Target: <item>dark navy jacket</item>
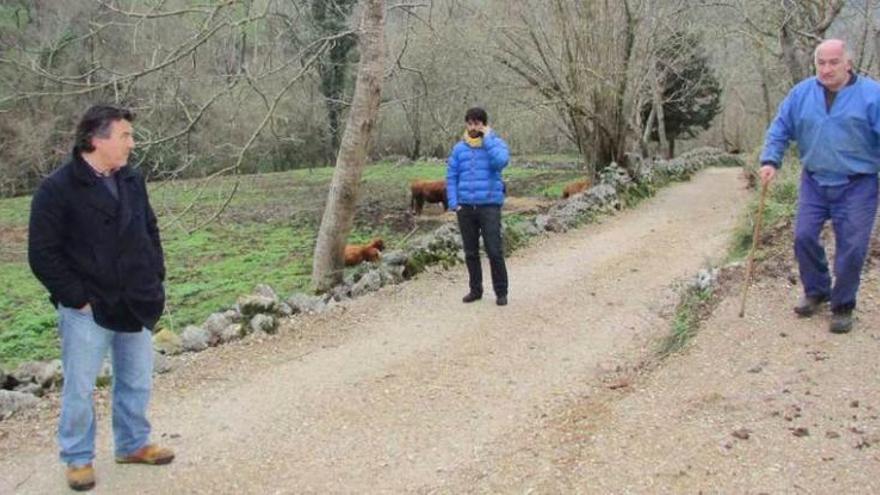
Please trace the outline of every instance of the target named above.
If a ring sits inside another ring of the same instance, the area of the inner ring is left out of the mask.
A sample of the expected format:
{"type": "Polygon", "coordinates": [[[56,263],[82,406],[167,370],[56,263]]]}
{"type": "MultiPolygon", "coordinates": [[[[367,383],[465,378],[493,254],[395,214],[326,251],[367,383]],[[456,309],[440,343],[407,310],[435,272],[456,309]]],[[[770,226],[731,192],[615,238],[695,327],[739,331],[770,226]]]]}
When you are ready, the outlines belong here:
{"type": "Polygon", "coordinates": [[[53,304],[77,309],[89,303],[97,324],[115,331],[132,332],[154,327],[164,308],[164,259],[155,215],[150,205],[143,177],[126,165],[117,172],[119,197],[118,201],[78,153],[74,152],[71,159],[44,180],[33,197],[29,227],[28,256],[32,271],[48,290],[53,304]]]}

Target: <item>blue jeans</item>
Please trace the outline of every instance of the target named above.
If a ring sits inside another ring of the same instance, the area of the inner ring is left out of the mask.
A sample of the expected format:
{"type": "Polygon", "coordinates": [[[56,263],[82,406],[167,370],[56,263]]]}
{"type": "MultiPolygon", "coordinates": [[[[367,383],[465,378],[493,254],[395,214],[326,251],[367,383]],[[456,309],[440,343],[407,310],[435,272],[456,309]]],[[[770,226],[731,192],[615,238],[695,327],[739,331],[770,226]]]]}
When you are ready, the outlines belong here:
{"type": "Polygon", "coordinates": [[[832,312],[847,312],[855,307],[861,272],[868,250],[872,230],[878,206],[878,178],[876,174],[854,176],[848,184],[837,186],[820,186],[807,171],[802,172],[795,232],[795,252],[806,296],[830,300],[832,312]],[[836,246],[834,265],[834,283],[833,288],[825,250],[819,239],[823,225],[827,220],[831,220],[835,235],[836,246]]]}
{"type": "Polygon", "coordinates": [[[112,401],[112,422],[116,456],[127,456],[147,444],[151,428],[145,414],[151,394],[153,359],[151,332],[145,330],[135,333],[115,332],[98,325],[90,313],[59,306],[58,311],[64,379],[63,383],[61,413],[58,434],[61,460],[67,464],[80,466],[91,463],[95,456],[96,423],[93,394],[104,357],[110,348],[113,368],[112,401]]]}

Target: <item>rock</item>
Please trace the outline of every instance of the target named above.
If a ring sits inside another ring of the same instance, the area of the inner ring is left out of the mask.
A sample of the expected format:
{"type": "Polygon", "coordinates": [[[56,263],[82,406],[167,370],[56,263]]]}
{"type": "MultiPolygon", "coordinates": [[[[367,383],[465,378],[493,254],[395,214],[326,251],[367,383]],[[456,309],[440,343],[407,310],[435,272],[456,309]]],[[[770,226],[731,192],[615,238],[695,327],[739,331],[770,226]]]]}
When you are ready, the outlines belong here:
{"type": "Polygon", "coordinates": [[[211,337],[210,333],[206,330],[197,326],[189,325],[184,330],[181,335],[181,344],[184,351],[191,352],[199,352],[208,348],[211,337]]]}
{"type": "Polygon", "coordinates": [[[210,338],[209,341],[209,345],[215,345],[221,340],[220,337],[224,329],[233,323],[224,313],[214,313],[207,318],[201,327],[209,333],[210,338]]]}
{"type": "Polygon", "coordinates": [[[261,332],[269,334],[273,334],[277,332],[277,320],[271,316],[262,314],[258,314],[253,317],[250,322],[250,326],[254,332],[261,332]]]}
{"type": "Polygon", "coordinates": [[[535,223],[531,222],[524,222],[522,226],[522,230],[524,235],[528,237],[532,237],[537,235],[541,233],[542,229],[538,228],[535,223]]]}
{"type": "Polygon", "coordinates": [[[346,284],[341,284],[332,288],[328,293],[330,295],[330,299],[337,302],[340,302],[351,298],[351,286],[346,284]]]}
{"type": "Polygon", "coordinates": [[[548,231],[547,225],[549,224],[549,219],[550,219],[549,215],[544,214],[540,214],[535,217],[533,221],[537,230],[542,231],[548,231]]]}
{"type": "Polygon", "coordinates": [[[791,429],[793,435],[797,437],[804,437],[809,436],[809,431],[807,428],[803,427],[799,427],[791,429]]]}
{"type": "Polygon", "coordinates": [[[400,265],[405,265],[408,257],[406,253],[400,250],[391,251],[382,255],[381,262],[385,265],[395,266],[400,265]]]}
{"type": "Polygon", "coordinates": [[[258,284],[255,288],[253,292],[254,295],[258,295],[272,300],[276,305],[280,303],[280,299],[277,294],[272,287],[266,284],[258,284]]]}
{"type": "Polygon", "coordinates": [[[239,297],[238,301],[238,305],[240,312],[244,318],[249,319],[257,314],[274,314],[277,310],[277,303],[275,299],[267,296],[253,294],[239,297]]]}
{"type": "Polygon", "coordinates": [[[36,361],[28,361],[20,364],[11,374],[11,375],[15,382],[16,386],[21,384],[32,383],[37,383],[37,375],[41,374],[42,372],[43,363],[36,361]]]}
{"type": "Polygon", "coordinates": [[[381,265],[376,271],[380,278],[380,282],[381,286],[400,283],[404,280],[404,273],[407,268],[403,265],[381,265]]]}
{"type": "Polygon", "coordinates": [[[238,322],[240,321],[242,316],[241,315],[238,311],[234,309],[229,309],[231,310],[228,310],[223,313],[226,318],[232,322],[238,322]]]}
{"type": "Polygon", "coordinates": [[[279,305],[279,313],[284,316],[288,317],[293,315],[293,310],[290,305],[282,301],[279,305]]]}
{"type": "Polygon", "coordinates": [[[19,390],[18,385],[33,383],[42,388],[49,389],[59,384],[63,381],[63,368],[60,359],[45,362],[36,361],[23,363],[14,371],[12,375],[16,385],[15,389],[19,390]]]}
{"type": "Polygon", "coordinates": [[[7,390],[0,390],[0,420],[7,419],[17,412],[23,410],[34,407],[38,402],[38,398],[31,394],[7,390]]]}
{"type": "Polygon", "coordinates": [[[241,339],[246,333],[245,328],[242,324],[238,323],[233,323],[228,326],[222,331],[220,339],[222,343],[225,343],[241,339]]]}
{"type": "Polygon", "coordinates": [[[170,355],[179,354],[183,349],[181,339],[178,335],[168,329],[164,329],[153,335],[153,345],[154,349],[161,353],[170,355]]]}
{"type": "Polygon", "coordinates": [[[293,314],[310,313],[318,313],[325,304],[320,296],[312,296],[300,293],[294,293],[288,298],[286,302],[290,307],[293,313],[293,314]]]}
{"type": "Polygon", "coordinates": [[[40,373],[37,377],[37,383],[42,387],[46,389],[51,389],[62,384],[63,382],[63,365],[61,359],[55,359],[44,364],[40,373]]]}
{"type": "Polygon", "coordinates": [[[718,271],[715,269],[700,269],[692,282],[693,287],[701,291],[705,291],[712,287],[717,279],[718,271]]]}
{"type": "Polygon", "coordinates": [[[159,374],[163,374],[168,372],[172,370],[172,367],[170,361],[166,355],[162,354],[157,351],[154,351],[153,356],[153,372],[159,374]]]}
{"type": "Polygon", "coordinates": [[[566,222],[563,222],[560,218],[556,217],[547,217],[544,222],[544,229],[548,231],[553,232],[562,233],[568,230],[566,226],[566,222]]]}
{"type": "Polygon", "coordinates": [[[405,278],[405,273],[406,267],[403,265],[398,265],[400,266],[387,267],[383,273],[386,273],[391,279],[385,284],[390,283],[394,284],[401,283],[405,278]]]}
{"type": "Polygon", "coordinates": [[[738,439],[745,440],[749,439],[751,431],[750,430],[745,428],[741,428],[736,430],[732,432],[732,436],[738,439]]]}
{"type": "Polygon", "coordinates": [[[13,391],[26,394],[33,395],[37,397],[42,397],[44,394],[44,390],[39,384],[31,382],[19,384],[13,391]]]}
{"type": "Polygon", "coordinates": [[[382,278],[379,272],[374,270],[367,273],[358,280],[351,289],[350,293],[353,298],[359,297],[369,292],[377,291],[382,285],[382,278]]]}

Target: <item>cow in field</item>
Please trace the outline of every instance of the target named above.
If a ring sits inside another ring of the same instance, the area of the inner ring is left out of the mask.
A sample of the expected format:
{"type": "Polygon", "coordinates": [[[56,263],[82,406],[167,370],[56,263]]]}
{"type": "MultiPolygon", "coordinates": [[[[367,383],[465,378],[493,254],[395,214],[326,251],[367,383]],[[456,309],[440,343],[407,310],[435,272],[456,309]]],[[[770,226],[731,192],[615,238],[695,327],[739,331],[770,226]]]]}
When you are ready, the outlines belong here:
{"type": "Polygon", "coordinates": [[[563,189],[562,196],[563,199],[566,199],[575,194],[581,193],[585,191],[591,187],[591,181],[588,179],[581,179],[579,180],[573,181],[566,184],[563,189]]]}
{"type": "Polygon", "coordinates": [[[381,238],[377,238],[366,244],[350,244],[345,246],[344,251],[344,262],[345,266],[354,266],[366,261],[371,262],[379,261],[380,253],[384,248],[384,242],[381,238]]]}
{"type": "Polygon", "coordinates": [[[446,191],[446,180],[440,180],[433,181],[423,180],[417,180],[410,183],[411,193],[411,208],[415,215],[420,215],[425,203],[442,203],[444,211],[448,211],[448,201],[446,191]]]}

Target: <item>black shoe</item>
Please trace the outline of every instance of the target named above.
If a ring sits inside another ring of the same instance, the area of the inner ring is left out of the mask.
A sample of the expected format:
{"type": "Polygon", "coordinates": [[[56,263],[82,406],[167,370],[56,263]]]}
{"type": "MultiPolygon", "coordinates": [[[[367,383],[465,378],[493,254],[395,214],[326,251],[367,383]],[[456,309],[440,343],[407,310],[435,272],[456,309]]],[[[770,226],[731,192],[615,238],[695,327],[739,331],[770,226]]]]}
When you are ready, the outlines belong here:
{"type": "Polygon", "coordinates": [[[802,317],[811,317],[827,299],[826,297],[812,296],[803,296],[801,298],[793,309],[796,314],[802,317]]]}
{"type": "Polygon", "coordinates": [[[508,302],[507,300],[507,296],[498,296],[496,299],[496,304],[499,306],[506,306],[508,302]]]}
{"type": "Polygon", "coordinates": [[[829,330],[833,333],[838,334],[844,334],[850,332],[853,324],[852,311],[841,311],[832,314],[829,330]]]}
{"type": "Polygon", "coordinates": [[[464,303],[470,303],[481,299],[482,295],[477,293],[471,292],[467,293],[462,299],[463,304],[464,303]]]}

